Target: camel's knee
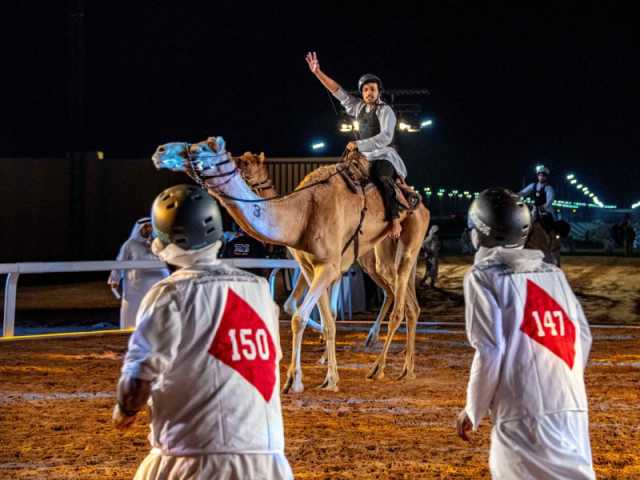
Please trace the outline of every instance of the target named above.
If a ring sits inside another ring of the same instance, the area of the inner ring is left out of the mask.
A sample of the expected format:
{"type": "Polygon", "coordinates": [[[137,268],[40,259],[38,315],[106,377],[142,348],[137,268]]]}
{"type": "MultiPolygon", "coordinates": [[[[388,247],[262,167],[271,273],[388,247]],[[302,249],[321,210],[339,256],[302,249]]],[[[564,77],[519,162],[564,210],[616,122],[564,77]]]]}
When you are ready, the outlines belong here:
{"type": "Polygon", "coordinates": [[[297,312],[292,316],[291,321],[291,325],[292,331],[294,334],[299,331],[304,329],[305,325],[305,323],[304,318],[299,314],[301,313],[297,312]]]}

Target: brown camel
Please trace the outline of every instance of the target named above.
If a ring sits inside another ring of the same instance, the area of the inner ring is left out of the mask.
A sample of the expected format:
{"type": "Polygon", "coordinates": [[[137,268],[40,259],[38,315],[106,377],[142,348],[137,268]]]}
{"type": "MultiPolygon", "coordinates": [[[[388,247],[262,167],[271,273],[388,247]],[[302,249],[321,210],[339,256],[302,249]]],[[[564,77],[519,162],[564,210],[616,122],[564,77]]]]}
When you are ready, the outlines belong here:
{"type": "Polygon", "coordinates": [[[560,251],[561,247],[560,236],[554,231],[547,232],[540,221],[534,221],[526,243],[524,248],[541,250],[544,254],[544,260],[559,267],[560,265],[560,251]]]}
{"type": "MultiPolygon", "coordinates": [[[[242,229],[254,237],[266,242],[288,246],[300,265],[310,287],[302,304],[292,317],[292,357],[283,391],[303,392],[301,361],[302,338],[306,322],[313,307],[318,304],[323,321],[323,330],[327,346],[327,374],[321,388],[337,391],[339,381],[335,351],[335,320],[331,314],[327,289],[356,259],[353,237],[359,236],[359,257],[370,251],[386,237],[388,225],[384,218],[384,209],[381,197],[376,190],[369,190],[365,195],[353,192],[337,174],[337,165],[322,167],[309,174],[292,194],[267,201],[256,194],[244,178],[238,174],[237,162],[224,150],[224,140],[217,138],[196,144],[172,143],[159,146],[152,158],[157,167],[185,171],[209,190],[229,212],[242,229]]],[[[414,378],[415,333],[419,309],[415,291],[414,273],[418,252],[429,224],[429,211],[421,204],[410,214],[405,212],[401,214],[402,230],[394,260],[396,294],[385,344],[369,374],[369,378],[382,378],[391,341],[404,317],[407,322],[407,335],[404,366],[400,378],[414,378]]],[[[363,156],[357,152],[351,152],[346,161],[366,162],[363,156]]]]}
{"type": "MultiPolygon", "coordinates": [[[[357,262],[370,277],[384,292],[384,300],[376,319],[370,329],[364,345],[367,349],[373,347],[378,343],[381,325],[389,312],[394,300],[394,284],[395,272],[394,263],[398,242],[391,238],[386,237],[370,251],[358,257],[357,262]]],[[[265,154],[255,155],[250,152],[246,152],[235,160],[242,176],[257,194],[263,198],[271,198],[279,195],[271,180],[265,160],[265,154]]],[[[300,275],[289,297],[283,306],[284,310],[293,316],[299,304],[300,305],[308,285],[304,275],[300,275]]],[[[336,317],[336,312],[332,310],[332,315],[336,317]]],[[[320,362],[324,363],[325,355],[320,362]]]]}

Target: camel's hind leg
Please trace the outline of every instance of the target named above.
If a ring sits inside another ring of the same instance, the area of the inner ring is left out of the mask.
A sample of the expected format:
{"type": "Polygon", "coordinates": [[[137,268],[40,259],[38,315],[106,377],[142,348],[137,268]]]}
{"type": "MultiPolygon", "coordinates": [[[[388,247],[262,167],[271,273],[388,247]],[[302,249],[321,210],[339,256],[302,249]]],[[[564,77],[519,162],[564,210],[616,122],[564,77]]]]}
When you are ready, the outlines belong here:
{"type": "Polygon", "coordinates": [[[417,323],[420,313],[420,309],[415,288],[415,265],[407,289],[405,312],[407,323],[406,350],[403,369],[398,379],[404,379],[411,380],[415,378],[414,365],[415,367],[415,340],[417,323]]]}
{"type": "Polygon", "coordinates": [[[285,302],[283,306],[283,310],[290,315],[293,316],[298,308],[302,301],[303,296],[308,284],[305,277],[303,273],[301,272],[297,279],[293,289],[292,289],[291,293],[285,302]]]}
{"type": "MultiPolygon", "coordinates": [[[[402,320],[405,316],[405,306],[410,309],[409,317],[417,322],[417,299],[414,304],[415,290],[415,270],[417,258],[421,242],[428,227],[429,219],[429,213],[426,209],[422,212],[418,211],[404,223],[400,241],[398,243],[397,255],[399,255],[399,263],[394,284],[396,288],[394,306],[390,318],[387,335],[383,349],[367,376],[367,377],[380,379],[384,377],[384,370],[389,348],[394,335],[399,327],[402,320]],[[409,281],[414,292],[408,294],[409,281]],[[407,295],[409,295],[409,304],[407,305],[407,295]]],[[[415,326],[408,322],[407,341],[407,347],[405,359],[406,376],[413,372],[413,360],[415,345],[415,326]]]]}
{"type": "Polygon", "coordinates": [[[336,329],[335,318],[332,313],[329,302],[329,294],[325,291],[319,298],[318,304],[323,322],[323,326],[325,342],[325,352],[323,356],[326,358],[327,368],[327,373],[324,382],[318,387],[330,391],[337,392],[339,377],[337,368],[336,347],[335,341],[336,329]]]}
{"type": "Polygon", "coordinates": [[[409,255],[402,254],[396,282],[397,287],[396,296],[392,312],[390,316],[387,335],[383,348],[372,368],[366,378],[382,379],[384,376],[384,369],[386,365],[387,354],[394,336],[405,314],[405,303],[408,277],[412,271],[412,263],[416,260],[409,255]]]}
{"type": "Polygon", "coordinates": [[[338,274],[336,268],[329,264],[322,264],[314,266],[312,271],[308,263],[299,261],[307,276],[312,279],[309,291],[304,300],[300,308],[296,311],[291,320],[292,330],[292,356],[290,365],[287,372],[287,377],[282,392],[287,393],[291,390],[297,393],[303,392],[304,388],[302,381],[301,358],[302,342],[304,330],[308,317],[322,294],[326,295],[326,291],[329,285],[334,281],[338,274]]]}
{"type": "Polygon", "coordinates": [[[358,261],[362,268],[370,277],[384,292],[384,301],[375,321],[370,329],[367,337],[364,343],[365,349],[372,349],[379,341],[380,330],[382,322],[386,317],[394,301],[393,282],[393,269],[383,267],[384,261],[390,261],[393,266],[396,243],[393,239],[385,239],[382,243],[373,250],[362,256],[358,261]],[[391,255],[384,255],[390,251],[391,255]]]}

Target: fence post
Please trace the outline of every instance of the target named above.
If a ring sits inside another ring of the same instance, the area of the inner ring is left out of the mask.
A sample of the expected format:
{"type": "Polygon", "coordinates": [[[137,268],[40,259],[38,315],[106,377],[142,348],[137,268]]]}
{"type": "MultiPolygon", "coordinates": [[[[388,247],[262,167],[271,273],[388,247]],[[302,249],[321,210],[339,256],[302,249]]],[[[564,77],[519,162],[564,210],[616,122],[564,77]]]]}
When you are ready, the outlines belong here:
{"type": "Polygon", "coordinates": [[[7,274],[4,296],[4,312],[3,335],[5,337],[10,337],[14,336],[15,330],[15,322],[16,300],[18,279],[20,274],[17,272],[11,272],[7,274]]]}

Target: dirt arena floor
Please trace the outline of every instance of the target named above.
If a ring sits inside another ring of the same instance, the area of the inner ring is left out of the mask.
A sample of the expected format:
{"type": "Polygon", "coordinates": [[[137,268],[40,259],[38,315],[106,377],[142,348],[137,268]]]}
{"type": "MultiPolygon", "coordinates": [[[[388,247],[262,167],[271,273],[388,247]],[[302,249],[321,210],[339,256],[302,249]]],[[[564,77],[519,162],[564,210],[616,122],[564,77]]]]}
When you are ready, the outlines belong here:
{"type": "MultiPolygon", "coordinates": [[[[392,380],[402,366],[403,333],[396,336],[384,381],[371,382],[363,378],[376,355],[360,349],[366,334],[338,331],[338,359],[341,378],[340,393],[325,393],[312,388],[324,379],[325,368],[316,363],[322,351],[317,334],[310,332],[306,335],[303,359],[305,393],[283,397],[287,455],[298,479],[441,479],[490,478],[487,467],[490,425],[487,420],[469,445],[456,437],[454,430],[455,417],[464,404],[466,382],[472,354],[459,324],[417,335],[417,380],[405,384],[392,380]]],[[[123,434],[114,430],[110,423],[115,387],[128,335],[116,334],[81,337],[0,342],[0,479],[131,479],[137,465],[148,452],[146,413],[131,430],[123,434]]],[[[589,261],[570,259],[566,266],[567,275],[582,301],[592,323],[628,324],[593,329],[594,343],[586,375],[590,403],[591,437],[595,467],[600,479],[640,479],[640,329],[635,328],[640,322],[640,265],[636,262],[610,260],[589,261]]],[[[462,261],[445,263],[439,289],[420,292],[424,320],[462,321],[461,277],[468,265],[462,261]]],[[[281,340],[285,352],[282,373],[289,358],[290,331],[283,327],[281,340]]]]}
{"type": "MultiPolygon", "coordinates": [[[[469,445],[454,435],[453,422],[463,404],[471,351],[461,334],[427,334],[418,336],[417,379],[410,383],[397,383],[390,378],[402,368],[401,341],[396,344],[388,368],[388,379],[373,383],[363,379],[374,355],[358,351],[365,335],[342,332],[339,336],[340,392],[334,395],[313,389],[324,378],[324,367],[314,364],[322,351],[314,334],[308,335],[303,356],[306,390],[303,394],[283,397],[287,455],[298,479],[440,479],[487,478],[489,423],[485,423],[469,445]]],[[[121,435],[109,425],[121,359],[126,347],[126,335],[119,335],[40,341],[23,341],[0,344],[0,479],[129,479],[148,450],[145,414],[130,432],[121,435]]],[[[591,437],[597,476],[603,479],[640,479],[640,347],[640,331],[628,329],[595,329],[594,348],[586,375],[591,409],[591,437]]],[[[289,332],[285,329],[282,340],[288,346],[289,332]]]]}

